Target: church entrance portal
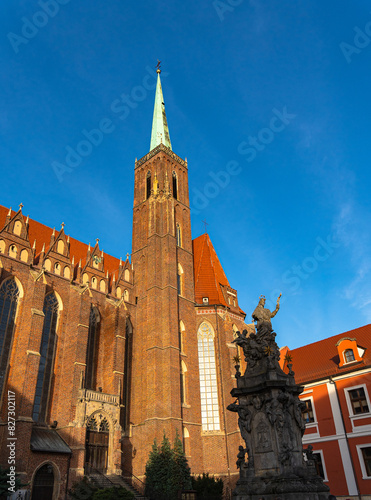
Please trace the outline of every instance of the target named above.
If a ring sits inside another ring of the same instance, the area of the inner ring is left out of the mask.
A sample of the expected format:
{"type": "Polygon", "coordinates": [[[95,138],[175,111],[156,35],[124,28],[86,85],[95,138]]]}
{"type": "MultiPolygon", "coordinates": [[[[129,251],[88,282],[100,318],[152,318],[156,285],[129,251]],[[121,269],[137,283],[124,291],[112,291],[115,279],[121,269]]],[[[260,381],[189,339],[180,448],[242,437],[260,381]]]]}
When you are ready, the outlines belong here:
{"type": "Polygon", "coordinates": [[[86,461],[87,471],[97,470],[103,473],[107,472],[108,459],[109,437],[109,424],[105,418],[98,424],[94,416],[89,422],[87,430],[86,445],[86,461]]]}

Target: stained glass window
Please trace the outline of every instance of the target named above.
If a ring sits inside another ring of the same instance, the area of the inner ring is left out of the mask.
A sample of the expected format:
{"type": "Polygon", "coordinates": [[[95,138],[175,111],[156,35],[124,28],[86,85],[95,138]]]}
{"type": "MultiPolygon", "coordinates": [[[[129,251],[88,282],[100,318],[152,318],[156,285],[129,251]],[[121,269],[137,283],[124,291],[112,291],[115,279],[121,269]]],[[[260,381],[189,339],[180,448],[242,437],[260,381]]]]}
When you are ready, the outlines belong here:
{"type": "Polygon", "coordinates": [[[87,347],[86,366],[85,387],[89,389],[94,389],[95,381],[95,371],[96,367],[95,356],[96,344],[99,325],[99,314],[97,310],[93,307],[91,307],[89,321],[88,342],[87,347]]]}
{"type": "Polygon", "coordinates": [[[204,322],[200,325],[198,332],[198,349],[199,369],[200,381],[201,403],[202,431],[215,431],[220,430],[219,405],[218,400],[218,392],[215,355],[214,338],[214,333],[212,327],[208,323],[204,322]]]}
{"type": "Polygon", "coordinates": [[[40,361],[36,387],[33,411],[33,420],[37,422],[45,420],[49,392],[50,380],[52,371],[54,356],[54,351],[58,314],[59,306],[58,301],[54,293],[50,293],[45,296],[43,310],[45,316],[40,349],[40,361]]]}

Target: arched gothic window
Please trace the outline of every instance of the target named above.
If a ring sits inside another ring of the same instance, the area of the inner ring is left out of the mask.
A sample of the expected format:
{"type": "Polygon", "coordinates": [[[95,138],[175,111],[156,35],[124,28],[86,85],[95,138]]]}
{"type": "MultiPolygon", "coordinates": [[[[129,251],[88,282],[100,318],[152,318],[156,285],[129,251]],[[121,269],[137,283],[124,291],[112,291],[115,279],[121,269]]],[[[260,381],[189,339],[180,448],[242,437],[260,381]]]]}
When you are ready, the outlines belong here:
{"type": "Polygon", "coordinates": [[[88,339],[86,361],[86,369],[85,384],[85,388],[90,389],[95,389],[96,362],[96,347],[99,325],[100,319],[99,314],[96,308],[91,307],[89,319],[89,324],[88,339]]]}
{"type": "Polygon", "coordinates": [[[45,296],[43,310],[44,316],[44,322],[40,350],[40,361],[33,408],[33,420],[36,422],[43,422],[46,417],[50,384],[53,366],[57,325],[59,308],[58,299],[54,293],[50,293],[45,296]]]}
{"type": "Polygon", "coordinates": [[[123,427],[125,431],[128,428],[130,423],[130,388],[131,380],[132,346],[132,337],[133,329],[132,324],[129,318],[127,318],[126,323],[126,330],[125,334],[126,338],[125,347],[124,370],[123,389],[123,396],[122,396],[124,408],[123,409],[123,427]]]}
{"type": "Polygon", "coordinates": [[[0,399],[5,382],[7,371],[8,363],[12,342],[15,324],[15,320],[19,295],[19,289],[14,279],[7,279],[0,285],[0,399]]]}
{"type": "Polygon", "coordinates": [[[148,199],[150,197],[151,193],[151,173],[152,172],[148,171],[146,181],[146,199],[148,199]]]}
{"type": "Polygon", "coordinates": [[[198,330],[198,347],[199,369],[200,382],[201,402],[201,409],[202,431],[215,431],[220,430],[219,408],[218,397],[218,392],[215,355],[214,338],[214,331],[209,323],[203,321],[198,330]]]}
{"type": "Polygon", "coordinates": [[[177,176],[175,172],[173,172],[172,180],[173,188],[173,197],[176,199],[178,199],[177,194],[178,189],[177,182],[177,176]]]}

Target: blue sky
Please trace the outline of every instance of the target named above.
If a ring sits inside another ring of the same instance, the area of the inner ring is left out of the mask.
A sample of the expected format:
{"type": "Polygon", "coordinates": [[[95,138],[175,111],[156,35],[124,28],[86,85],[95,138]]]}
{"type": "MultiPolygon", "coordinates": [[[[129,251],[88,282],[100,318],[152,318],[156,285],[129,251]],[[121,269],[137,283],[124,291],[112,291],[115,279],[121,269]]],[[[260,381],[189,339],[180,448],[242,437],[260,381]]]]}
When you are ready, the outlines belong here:
{"type": "Polygon", "coordinates": [[[3,0],[0,9],[2,69],[0,76],[0,90],[2,96],[0,154],[4,182],[0,204],[15,207],[23,201],[25,214],[54,228],[65,222],[65,232],[87,243],[100,238],[101,249],[120,258],[130,252],[134,160],[148,153],[154,100],[153,75],[157,59],[163,60],[162,82],[173,152],[188,159],[193,238],[203,233],[202,220],[207,219],[209,233],[230,282],[238,290],[240,304],[250,317],[261,293],[270,299],[283,292],[282,307],[274,322],[279,344],[294,348],[371,322],[371,264],[370,137],[371,15],[369,2],[302,1],[244,0],[173,1],[59,0],[31,2],[24,0],[3,0]],[[73,165],[67,156],[68,147],[74,149],[98,126],[105,130],[94,137],[97,144],[73,165]],[[69,167],[57,177],[52,165],[69,167]],[[117,103],[124,98],[127,108],[117,103]]]}

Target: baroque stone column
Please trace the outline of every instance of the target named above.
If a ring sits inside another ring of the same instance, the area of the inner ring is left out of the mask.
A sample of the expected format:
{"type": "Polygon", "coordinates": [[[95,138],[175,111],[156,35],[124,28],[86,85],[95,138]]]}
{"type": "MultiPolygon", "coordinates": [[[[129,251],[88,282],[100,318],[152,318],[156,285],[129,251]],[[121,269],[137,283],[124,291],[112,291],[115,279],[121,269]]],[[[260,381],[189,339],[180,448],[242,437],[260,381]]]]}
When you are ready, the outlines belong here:
{"type": "Polygon", "coordinates": [[[234,342],[242,348],[247,366],[244,374],[236,373],[237,385],[230,393],[236,400],[228,406],[228,410],[238,413],[239,430],[247,448],[240,446],[237,458],[237,466],[240,470],[240,476],[233,494],[233,500],[327,500],[329,488],[323,484],[322,478],[317,475],[314,462],[310,453],[306,454],[308,459],[304,462],[302,440],[305,429],[305,423],[302,416],[302,404],[298,397],[304,388],[295,383],[294,373],[291,369],[287,375],[279,366],[279,350],[275,340],[276,334],[272,331],[271,318],[278,312],[279,306],[278,298],[276,310],[272,312],[265,308],[265,298],[261,297],[258,305],[253,314],[256,325],[256,334],[247,335],[246,331],[238,335],[234,342]],[[246,453],[248,457],[245,462],[246,453]]]}

